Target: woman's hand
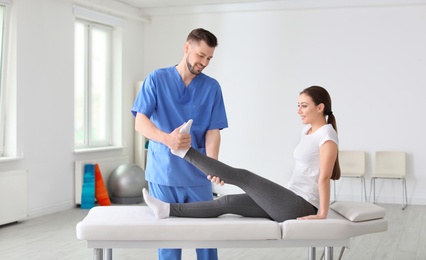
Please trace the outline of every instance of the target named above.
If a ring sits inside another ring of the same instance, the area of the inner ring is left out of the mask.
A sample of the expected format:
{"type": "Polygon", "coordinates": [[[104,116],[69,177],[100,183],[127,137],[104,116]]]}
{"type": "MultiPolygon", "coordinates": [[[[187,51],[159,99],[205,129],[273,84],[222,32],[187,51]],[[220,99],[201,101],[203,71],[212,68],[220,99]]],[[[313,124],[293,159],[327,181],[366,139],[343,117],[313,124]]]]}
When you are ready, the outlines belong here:
{"type": "Polygon", "coordinates": [[[307,220],[322,219],[326,219],[326,217],[319,215],[310,215],[306,216],[297,218],[297,220],[307,220]]]}
{"type": "Polygon", "coordinates": [[[219,177],[215,176],[208,175],[207,178],[208,179],[213,183],[215,183],[215,184],[223,186],[226,183],[223,181],[221,181],[219,177]]]}

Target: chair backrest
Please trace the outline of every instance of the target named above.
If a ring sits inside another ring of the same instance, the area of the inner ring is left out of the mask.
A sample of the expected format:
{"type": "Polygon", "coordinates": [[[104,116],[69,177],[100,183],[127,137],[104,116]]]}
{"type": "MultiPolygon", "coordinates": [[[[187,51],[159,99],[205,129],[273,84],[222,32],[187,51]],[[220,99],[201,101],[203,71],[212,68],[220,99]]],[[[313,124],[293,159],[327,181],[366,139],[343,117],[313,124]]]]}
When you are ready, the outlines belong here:
{"type": "Polygon", "coordinates": [[[360,177],[364,175],[365,173],[365,152],[361,151],[349,151],[341,150],[343,151],[339,151],[339,161],[341,172],[341,176],[346,177],[344,176],[351,177],[360,177]]]}
{"type": "Polygon", "coordinates": [[[374,176],[381,177],[396,178],[400,177],[404,177],[406,173],[406,156],[405,152],[395,151],[377,151],[375,158],[375,169],[374,176]]]}

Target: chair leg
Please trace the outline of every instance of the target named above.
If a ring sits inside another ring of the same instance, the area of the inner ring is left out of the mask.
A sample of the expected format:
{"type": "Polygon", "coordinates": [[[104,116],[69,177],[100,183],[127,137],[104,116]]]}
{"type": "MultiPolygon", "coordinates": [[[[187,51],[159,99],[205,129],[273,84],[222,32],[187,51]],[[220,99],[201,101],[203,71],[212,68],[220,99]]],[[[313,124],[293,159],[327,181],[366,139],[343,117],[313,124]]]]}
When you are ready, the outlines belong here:
{"type": "MultiPolygon", "coordinates": [[[[402,210],[403,210],[407,207],[408,203],[408,198],[407,191],[406,180],[405,178],[401,178],[402,184],[402,210]]],[[[371,191],[373,191],[373,198],[372,202],[375,204],[376,204],[375,187],[375,179],[377,179],[373,177],[371,180],[370,194],[371,196],[371,191]]]]}
{"type": "Polygon", "coordinates": [[[406,180],[405,178],[401,178],[402,182],[403,188],[402,186],[403,192],[403,197],[402,210],[403,210],[407,207],[408,203],[407,193],[406,180]]]}
{"type": "MultiPolygon", "coordinates": [[[[375,205],[376,201],[375,192],[375,179],[374,176],[371,180],[370,189],[370,197],[371,195],[371,191],[373,191],[373,196],[372,201],[375,205]]],[[[370,200],[371,202],[371,199],[370,200]]]]}
{"type": "Polygon", "coordinates": [[[365,180],[364,176],[359,177],[361,178],[361,201],[363,200],[362,196],[364,193],[364,198],[366,203],[367,201],[367,194],[365,180]]]}

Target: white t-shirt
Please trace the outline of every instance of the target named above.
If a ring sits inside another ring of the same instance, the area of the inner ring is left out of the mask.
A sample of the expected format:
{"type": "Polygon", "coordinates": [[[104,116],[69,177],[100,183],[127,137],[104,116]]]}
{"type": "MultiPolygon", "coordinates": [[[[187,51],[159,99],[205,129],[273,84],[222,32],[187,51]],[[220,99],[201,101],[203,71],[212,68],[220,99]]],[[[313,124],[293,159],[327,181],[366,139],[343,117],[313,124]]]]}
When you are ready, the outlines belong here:
{"type": "Polygon", "coordinates": [[[287,188],[303,198],[316,207],[319,208],[319,195],[318,182],[320,171],[320,158],[319,153],[321,145],[330,140],[334,142],[338,145],[338,136],[331,124],[326,124],[313,133],[308,135],[307,133],[312,126],[307,125],[303,128],[300,142],[294,150],[295,166],[293,174],[287,188]]]}

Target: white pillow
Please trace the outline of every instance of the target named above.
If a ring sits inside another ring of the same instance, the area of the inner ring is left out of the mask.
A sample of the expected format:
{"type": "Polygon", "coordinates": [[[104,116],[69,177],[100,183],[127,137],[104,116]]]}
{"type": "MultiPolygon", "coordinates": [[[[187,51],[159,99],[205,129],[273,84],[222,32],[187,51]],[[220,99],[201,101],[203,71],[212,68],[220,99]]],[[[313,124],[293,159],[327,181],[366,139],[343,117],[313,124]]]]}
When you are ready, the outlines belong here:
{"type": "Polygon", "coordinates": [[[331,203],[330,208],[346,218],[354,222],[357,222],[382,218],[385,216],[385,209],[381,207],[371,203],[355,202],[336,202],[332,204],[331,203]]]}

